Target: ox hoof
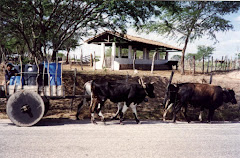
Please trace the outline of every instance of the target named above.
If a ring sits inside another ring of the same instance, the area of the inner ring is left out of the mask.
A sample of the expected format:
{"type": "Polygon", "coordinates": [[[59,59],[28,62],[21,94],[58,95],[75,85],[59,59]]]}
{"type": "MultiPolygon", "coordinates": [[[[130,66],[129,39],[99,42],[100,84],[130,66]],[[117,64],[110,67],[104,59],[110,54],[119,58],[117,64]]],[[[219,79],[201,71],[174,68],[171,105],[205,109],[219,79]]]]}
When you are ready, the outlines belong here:
{"type": "Polygon", "coordinates": [[[141,123],[137,118],[136,122],[137,124],[141,124],[141,123]]]}
{"type": "Polygon", "coordinates": [[[136,123],[138,124],[142,124],[142,122],[140,121],[138,122],[136,123]]]}
{"type": "Polygon", "coordinates": [[[124,123],[122,122],[120,122],[120,125],[124,125],[124,123]]]}
{"type": "Polygon", "coordinates": [[[97,122],[94,120],[90,122],[93,123],[91,124],[97,125],[97,122]]]}

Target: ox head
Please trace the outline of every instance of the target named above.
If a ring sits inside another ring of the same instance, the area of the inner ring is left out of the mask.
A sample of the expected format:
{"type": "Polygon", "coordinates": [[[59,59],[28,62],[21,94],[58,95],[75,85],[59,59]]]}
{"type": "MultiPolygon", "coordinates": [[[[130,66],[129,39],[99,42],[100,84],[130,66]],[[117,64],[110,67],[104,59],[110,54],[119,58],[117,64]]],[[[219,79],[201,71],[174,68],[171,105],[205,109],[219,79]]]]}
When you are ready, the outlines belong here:
{"type": "Polygon", "coordinates": [[[227,102],[231,102],[233,104],[237,104],[237,102],[235,96],[235,92],[232,90],[227,89],[223,89],[223,98],[224,102],[229,103],[227,102]]]}
{"type": "Polygon", "coordinates": [[[154,86],[153,83],[149,83],[145,84],[146,86],[145,91],[146,89],[147,95],[151,98],[155,98],[154,90],[154,86]]]}
{"type": "Polygon", "coordinates": [[[144,83],[142,78],[140,76],[139,83],[140,84],[141,84],[145,91],[148,97],[149,96],[151,98],[155,98],[154,89],[154,84],[153,86],[154,82],[148,83],[144,83]]]}

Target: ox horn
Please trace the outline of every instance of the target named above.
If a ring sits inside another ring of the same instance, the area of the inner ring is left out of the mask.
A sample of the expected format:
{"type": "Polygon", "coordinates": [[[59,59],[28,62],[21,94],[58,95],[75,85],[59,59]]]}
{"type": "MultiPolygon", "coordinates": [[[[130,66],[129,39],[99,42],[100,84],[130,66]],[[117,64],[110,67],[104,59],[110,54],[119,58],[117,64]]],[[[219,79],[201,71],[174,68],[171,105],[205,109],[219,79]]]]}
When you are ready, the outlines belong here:
{"type": "Polygon", "coordinates": [[[140,82],[143,88],[144,88],[145,90],[146,86],[143,81],[142,77],[140,77],[140,82]]]}

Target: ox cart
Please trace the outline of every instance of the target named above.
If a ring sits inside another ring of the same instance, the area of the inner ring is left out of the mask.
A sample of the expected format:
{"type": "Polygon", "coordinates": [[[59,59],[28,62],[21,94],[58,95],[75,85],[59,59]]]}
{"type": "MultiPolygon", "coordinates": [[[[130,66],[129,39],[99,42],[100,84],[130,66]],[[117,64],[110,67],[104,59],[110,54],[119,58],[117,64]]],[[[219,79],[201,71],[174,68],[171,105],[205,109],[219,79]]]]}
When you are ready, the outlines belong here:
{"type": "MultiPolygon", "coordinates": [[[[20,126],[31,126],[35,124],[40,121],[42,117],[46,114],[49,108],[49,99],[71,99],[83,97],[89,97],[82,95],[75,95],[76,68],[74,73],[74,77],[73,96],[66,96],[65,94],[64,85],[62,81],[62,63],[53,63],[45,62],[38,64],[28,64],[24,65],[22,63],[13,67],[19,72],[17,76],[13,76],[11,77],[9,85],[5,84],[6,85],[0,87],[1,91],[1,98],[7,98],[6,111],[9,118],[15,125],[20,126]]],[[[73,99],[72,102],[73,105],[73,99]]]]}

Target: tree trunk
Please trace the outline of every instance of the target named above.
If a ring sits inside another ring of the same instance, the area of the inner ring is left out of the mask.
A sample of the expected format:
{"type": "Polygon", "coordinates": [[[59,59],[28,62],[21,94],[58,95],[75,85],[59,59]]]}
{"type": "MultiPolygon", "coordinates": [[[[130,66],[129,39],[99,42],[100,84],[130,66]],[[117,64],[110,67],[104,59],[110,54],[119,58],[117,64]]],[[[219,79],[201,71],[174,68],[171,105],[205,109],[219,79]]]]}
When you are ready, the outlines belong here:
{"type": "Polygon", "coordinates": [[[66,64],[69,64],[69,57],[70,49],[67,49],[67,55],[66,60],[66,64]]]}
{"type": "Polygon", "coordinates": [[[190,34],[189,34],[186,39],[185,42],[184,47],[182,51],[181,64],[182,68],[181,69],[181,74],[184,75],[185,74],[184,67],[184,65],[185,53],[187,46],[188,42],[190,34]]]}
{"type": "Polygon", "coordinates": [[[53,50],[52,57],[51,61],[53,62],[56,61],[57,53],[58,51],[57,50],[53,50]]]}
{"type": "Polygon", "coordinates": [[[194,55],[193,57],[193,75],[195,75],[196,68],[195,57],[194,55]]]}
{"type": "Polygon", "coordinates": [[[153,74],[154,67],[155,57],[157,52],[154,52],[152,61],[151,72],[153,74]]]}

